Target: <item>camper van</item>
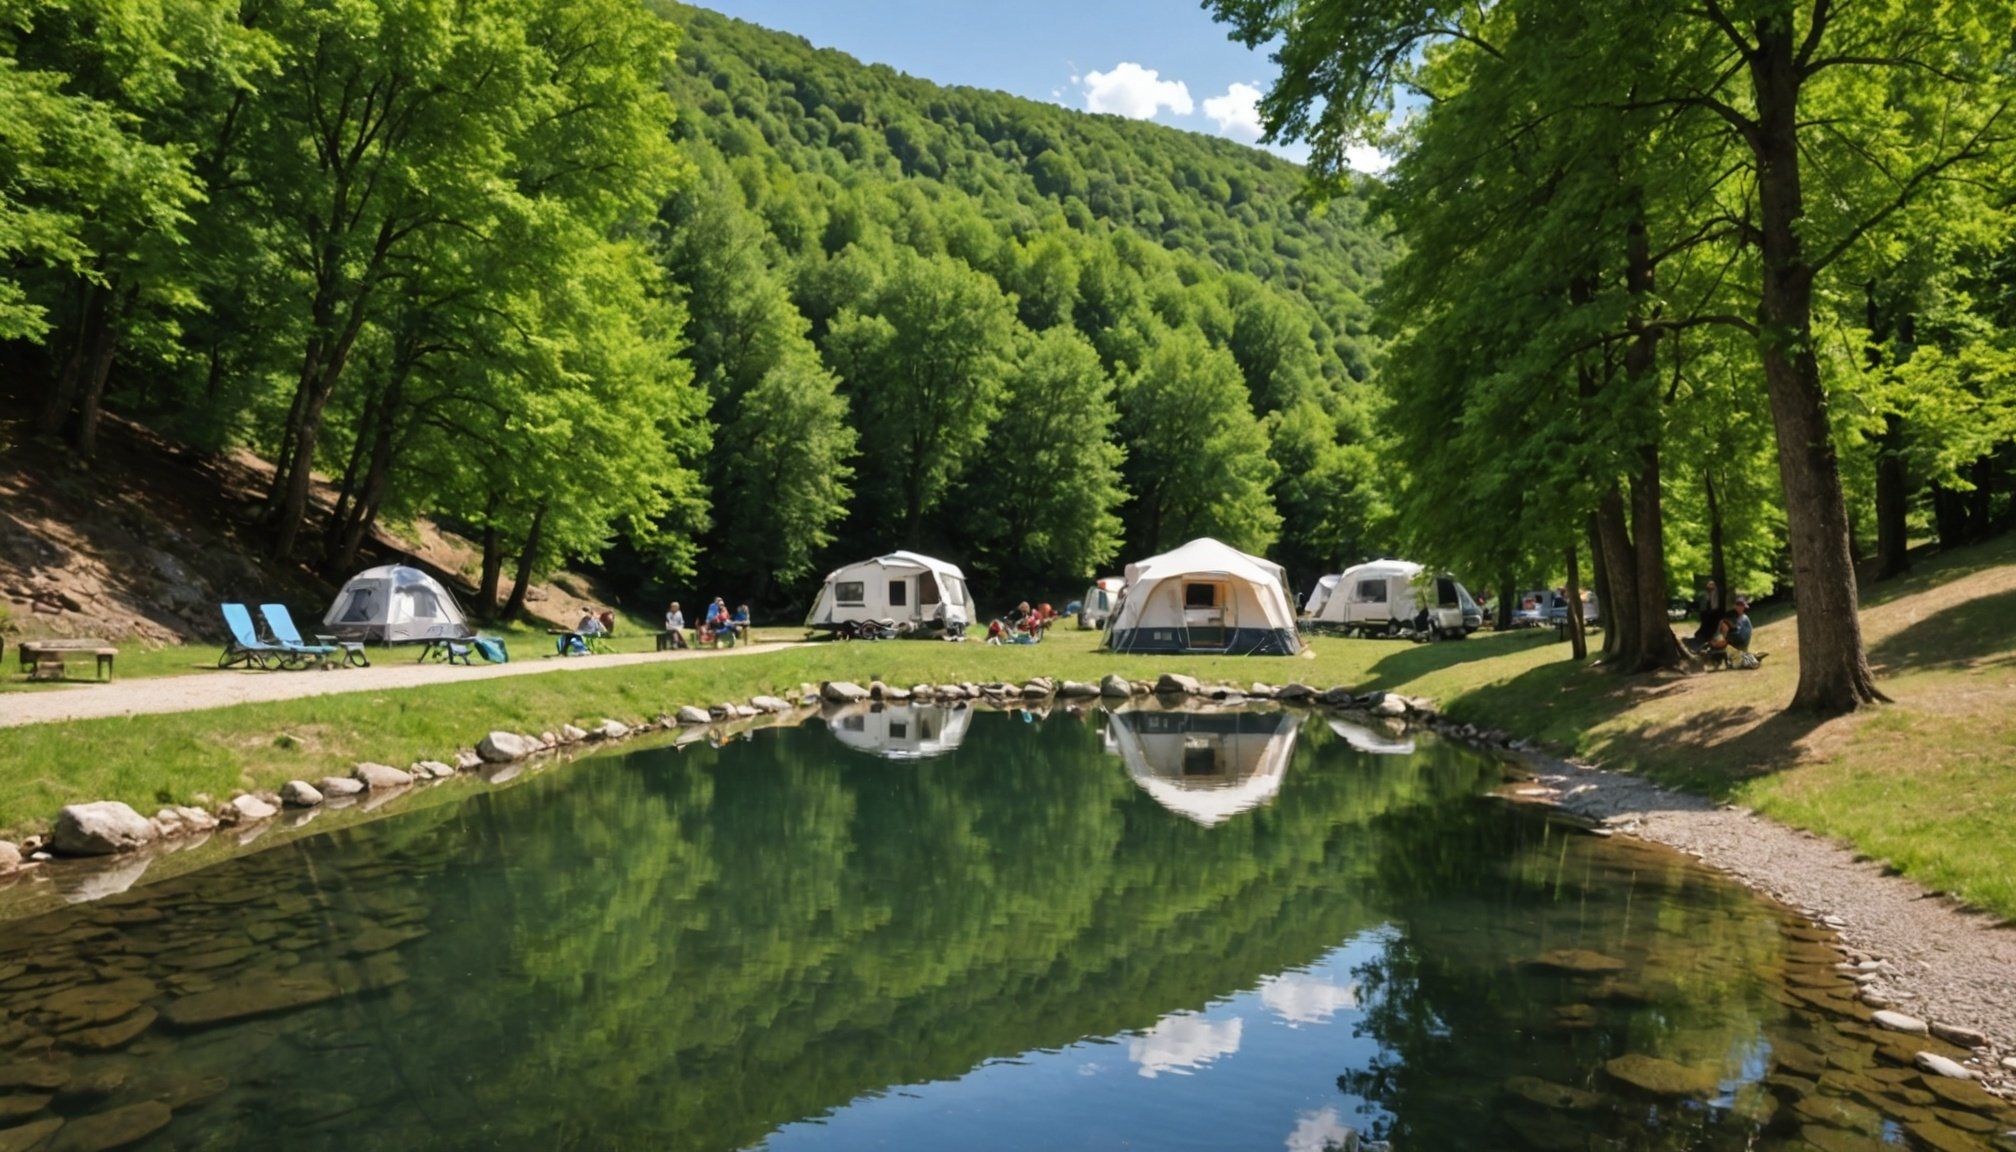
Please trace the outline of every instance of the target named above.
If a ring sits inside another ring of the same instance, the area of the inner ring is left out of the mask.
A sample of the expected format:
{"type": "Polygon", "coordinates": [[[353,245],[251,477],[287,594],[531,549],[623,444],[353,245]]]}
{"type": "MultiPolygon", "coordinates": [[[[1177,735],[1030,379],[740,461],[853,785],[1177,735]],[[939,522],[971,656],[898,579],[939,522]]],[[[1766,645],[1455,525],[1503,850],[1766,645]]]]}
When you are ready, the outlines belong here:
{"type": "Polygon", "coordinates": [[[957,566],[917,553],[900,551],[843,567],[829,573],[804,623],[808,631],[851,632],[863,625],[882,626],[913,635],[959,635],[971,621],[972,610],[963,574],[957,566]]]}
{"type": "Polygon", "coordinates": [[[1313,623],[1360,636],[1414,634],[1428,638],[1467,636],[1482,626],[1482,611],[1460,581],[1448,574],[1424,579],[1422,566],[1408,561],[1379,560],[1347,569],[1313,623]]]}
{"type": "Polygon", "coordinates": [[[1098,579],[1087,589],[1078,612],[1077,621],[1080,629],[1091,629],[1104,628],[1124,585],[1124,581],[1118,577],[1098,579]]]}

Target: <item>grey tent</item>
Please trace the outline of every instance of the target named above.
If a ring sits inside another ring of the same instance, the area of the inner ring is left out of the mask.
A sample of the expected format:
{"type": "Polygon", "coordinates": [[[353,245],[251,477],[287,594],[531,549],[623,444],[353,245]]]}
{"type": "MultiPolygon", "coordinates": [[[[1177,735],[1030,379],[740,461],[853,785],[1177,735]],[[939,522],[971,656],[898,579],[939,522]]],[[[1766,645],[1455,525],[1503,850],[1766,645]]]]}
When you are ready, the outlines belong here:
{"type": "Polygon", "coordinates": [[[379,642],[392,644],[471,636],[463,613],[449,591],[427,573],[411,567],[394,565],[371,568],[352,577],[343,587],[323,619],[324,626],[341,639],[379,642]]]}

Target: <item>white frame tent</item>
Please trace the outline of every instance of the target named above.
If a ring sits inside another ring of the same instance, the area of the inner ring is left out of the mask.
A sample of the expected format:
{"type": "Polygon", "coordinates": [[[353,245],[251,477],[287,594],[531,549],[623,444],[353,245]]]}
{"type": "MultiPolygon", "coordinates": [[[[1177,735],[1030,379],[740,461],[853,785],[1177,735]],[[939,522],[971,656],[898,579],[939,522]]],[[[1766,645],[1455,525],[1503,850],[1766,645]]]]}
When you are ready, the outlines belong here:
{"type": "Polygon", "coordinates": [[[1209,538],[1199,538],[1174,550],[1127,566],[1123,593],[1109,620],[1102,646],[1117,652],[1202,652],[1239,655],[1294,655],[1302,649],[1286,573],[1282,566],[1209,538]]]}
{"type": "Polygon", "coordinates": [[[1234,711],[1207,713],[1175,711],[1125,710],[1107,715],[1103,744],[1106,752],[1120,756],[1131,779],[1164,808],[1205,827],[1215,826],[1238,814],[1265,805],[1277,795],[1292,757],[1301,718],[1285,711],[1234,711]]]}
{"type": "Polygon", "coordinates": [[[1320,577],[1301,609],[1301,614],[1306,617],[1314,618],[1319,616],[1344,577],[1340,574],[1320,577]]]}
{"type": "Polygon", "coordinates": [[[1077,618],[1079,629],[1103,628],[1117,606],[1118,598],[1125,585],[1124,579],[1120,577],[1098,578],[1086,589],[1077,618]]]}
{"type": "MultiPolygon", "coordinates": [[[[1393,632],[1412,627],[1423,609],[1422,565],[1414,562],[1382,559],[1351,567],[1335,578],[1338,582],[1320,611],[1311,614],[1311,623],[1349,630],[1393,632]],[[1366,594],[1375,587],[1379,596],[1366,594]]],[[[1443,574],[1433,580],[1448,580],[1455,591],[1454,604],[1436,604],[1431,611],[1431,625],[1441,633],[1460,636],[1471,630],[1465,623],[1465,610],[1478,613],[1481,623],[1481,611],[1463,584],[1452,575],[1443,574]]]]}
{"type": "Polygon", "coordinates": [[[464,638],[473,635],[455,598],[441,583],[424,571],[401,565],[386,565],[365,570],[348,579],[323,618],[323,626],[340,639],[395,644],[464,638]]]}
{"type": "Polygon", "coordinates": [[[827,716],[828,729],[840,743],[858,751],[887,760],[906,761],[932,758],[953,752],[962,744],[973,715],[970,709],[934,704],[903,703],[899,704],[854,704],[827,716]]]}
{"type": "Polygon", "coordinates": [[[869,622],[908,625],[917,630],[960,630],[971,623],[971,603],[963,572],[955,565],[913,552],[899,551],[839,568],[828,574],[804,622],[810,630],[838,631],[852,625],[869,622]]]}

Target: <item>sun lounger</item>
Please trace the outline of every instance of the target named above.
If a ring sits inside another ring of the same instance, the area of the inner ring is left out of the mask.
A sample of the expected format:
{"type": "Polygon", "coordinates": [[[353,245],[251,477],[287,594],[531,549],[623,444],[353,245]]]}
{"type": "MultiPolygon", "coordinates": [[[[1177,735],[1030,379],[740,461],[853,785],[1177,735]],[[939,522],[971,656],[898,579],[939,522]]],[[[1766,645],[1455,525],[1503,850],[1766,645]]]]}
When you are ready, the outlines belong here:
{"type": "Polygon", "coordinates": [[[342,642],[331,636],[317,638],[318,643],[312,644],[305,643],[286,606],[282,604],[265,604],[260,606],[260,612],[275,643],[285,650],[291,663],[305,663],[310,660],[325,664],[331,655],[341,651],[344,665],[369,666],[362,644],[356,641],[342,642]]]}
{"type": "Polygon", "coordinates": [[[221,605],[221,612],[231,636],[218,660],[219,668],[229,668],[239,666],[274,669],[284,666],[287,654],[283,648],[266,642],[259,637],[250,612],[243,604],[226,603],[221,605]]]}

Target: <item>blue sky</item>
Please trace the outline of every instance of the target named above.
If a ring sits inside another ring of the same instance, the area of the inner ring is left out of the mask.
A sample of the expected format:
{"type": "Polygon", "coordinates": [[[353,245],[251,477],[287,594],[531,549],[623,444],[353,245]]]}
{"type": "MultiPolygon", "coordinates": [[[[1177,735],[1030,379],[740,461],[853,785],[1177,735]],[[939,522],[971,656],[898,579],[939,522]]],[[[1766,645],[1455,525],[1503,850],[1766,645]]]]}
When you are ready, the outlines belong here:
{"type": "MultiPolygon", "coordinates": [[[[728,15],[802,36],[813,43],[938,82],[997,89],[1082,110],[1111,112],[1254,143],[1260,128],[1253,104],[1277,71],[1264,51],[1252,51],[1234,42],[1195,0],[1019,0],[1016,4],[975,0],[713,0],[707,5],[728,15]]],[[[1305,150],[1290,146],[1274,150],[1299,161],[1305,150]]]]}

